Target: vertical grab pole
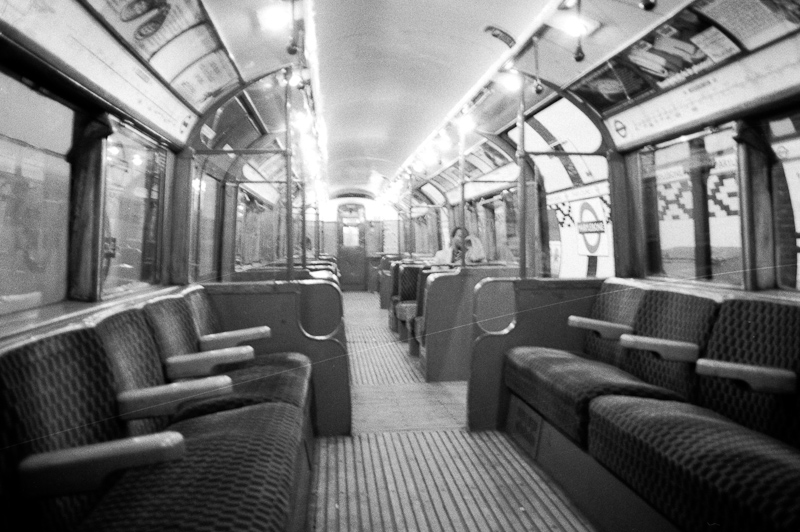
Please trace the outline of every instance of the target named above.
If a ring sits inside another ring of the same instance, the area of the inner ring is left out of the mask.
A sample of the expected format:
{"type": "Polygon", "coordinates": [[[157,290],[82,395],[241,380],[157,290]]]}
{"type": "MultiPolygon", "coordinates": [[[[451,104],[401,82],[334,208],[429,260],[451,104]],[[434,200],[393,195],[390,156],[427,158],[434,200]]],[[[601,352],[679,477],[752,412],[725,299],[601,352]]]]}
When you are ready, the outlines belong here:
{"type": "Polygon", "coordinates": [[[321,240],[320,235],[320,215],[319,200],[317,199],[315,211],[316,216],[315,219],[315,259],[319,259],[320,247],[321,240]]]}
{"type": "Polygon", "coordinates": [[[301,266],[303,269],[307,268],[307,249],[306,243],[307,235],[306,194],[306,176],[304,175],[300,183],[301,189],[301,225],[302,229],[301,244],[301,266]]]}
{"type": "Polygon", "coordinates": [[[526,77],[522,72],[519,72],[521,83],[518,113],[517,116],[517,128],[519,132],[519,136],[516,153],[517,163],[519,167],[518,186],[518,206],[517,231],[519,242],[519,276],[523,279],[527,278],[527,211],[526,187],[525,148],[525,103],[526,77]]]}
{"type": "Polygon", "coordinates": [[[293,280],[294,274],[293,209],[293,193],[292,188],[293,184],[292,171],[292,144],[290,116],[291,112],[290,89],[289,79],[291,75],[291,69],[285,69],[283,73],[285,81],[285,136],[286,170],[286,229],[287,251],[287,280],[293,280]]]}
{"type": "Polygon", "coordinates": [[[409,174],[408,183],[409,202],[408,211],[408,218],[409,222],[408,233],[409,243],[408,247],[410,259],[415,251],[415,237],[413,225],[412,209],[413,187],[412,178],[409,174]]]}
{"type": "MultiPolygon", "coordinates": [[[[457,128],[459,135],[459,173],[461,189],[460,192],[461,199],[460,204],[460,226],[463,227],[465,234],[466,232],[465,190],[466,185],[465,164],[465,149],[466,135],[465,128],[463,123],[459,123],[457,128]]],[[[462,268],[466,266],[466,249],[464,241],[462,239],[461,264],[462,268]]]]}

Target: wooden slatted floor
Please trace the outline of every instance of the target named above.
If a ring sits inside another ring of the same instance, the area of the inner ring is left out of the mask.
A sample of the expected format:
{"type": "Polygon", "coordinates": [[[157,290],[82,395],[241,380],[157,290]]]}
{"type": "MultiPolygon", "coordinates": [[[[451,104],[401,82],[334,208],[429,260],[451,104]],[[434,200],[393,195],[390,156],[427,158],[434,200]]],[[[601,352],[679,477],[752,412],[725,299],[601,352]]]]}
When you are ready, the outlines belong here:
{"type": "Polygon", "coordinates": [[[362,292],[344,292],[346,334],[350,358],[351,384],[355,386],[362,385],[417,383],[425,382],[417,360],[408,355],[408,344],[399,341],[389,328],[387,311],[379,309],[378,295],[362,292]]]}
{"type": "Polygon", "coordinates": [[[317,438],[307,529],[317,531],[553,531],[576,532],[593,530],[546,475],[524,456],[505,434],[493,431],[470,433],[465,429],[466,383],[424,383],[415,361],[407,355],[407,344],[400,344],[388,329],[387,312],[379,309],[377,294],[344,293],[348,343],[350,351],[353,404],[353,437],[317,438]],[[414,380],[404,380],[413,370],[417,371],[414,380]]]}
{"type": "Polygon", "coordinates": [[[318,442],[316,449],[314,494],[311,505],[310,530],[347,532],[358,531],[539,531],[588,531],[592,530],[565,500],[560,491],[550,486],[547,481],[518,451],[504,434],[496,432],[471,433],[454,430],[450,431],[407,431],[363,434],[352,437],[328,438],[318,442]]]}

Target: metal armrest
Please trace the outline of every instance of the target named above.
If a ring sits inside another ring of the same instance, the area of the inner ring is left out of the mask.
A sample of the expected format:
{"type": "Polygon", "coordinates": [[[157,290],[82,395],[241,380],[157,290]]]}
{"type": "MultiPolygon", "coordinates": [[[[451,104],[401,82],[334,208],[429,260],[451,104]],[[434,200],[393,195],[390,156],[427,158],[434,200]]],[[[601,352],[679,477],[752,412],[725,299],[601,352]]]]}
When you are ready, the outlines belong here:
{"type": "Polygon", "coordinates": [[[620,338],[620,344],[626,348],[642,350],[653,352],[660,356],[663,360],[681,362],[694,362],[698,360],[700,349],[698,345],[690,342],[685,342],[627,334],[623,334],[620,338]]]}
{"type": "Polygon", "coordinates": [[[267,339],[271,337],[271,329],[267,326],[254,327],[205,335],[199,338],[200,351],[205,351],[234,347],[245,342],[263,339],[267,339]]]}
{"type": "Polygon", "coordinates": [[[568,321],[569,326],[593,331],[598,333],[602,338],[614,340],[618,340],[622,334],[629,334],[634,331],[630,325],[621,324],[579,316],[569,316],[568,321]]]}
{"type": "Polygon", "coordinates": [[[105,478],[115,471],[182,458],[186,451],[183,435],[173,431],[159,433],[32,455],[24,459],[19,465],[18,469],[22,488],[28,495],[40,496],[66,494],[93,490],[100,488],[105,478]]]}
{"type": "Polygon", "coordinates": [[[225,375],[219,375],[202,379],[183,381],[165,385],[126,391],[117,395],[120,416],[126,420],[174,414],[178,406],[184,401],[191,398],[216,396],[229,394],[233,392],[231,377],[225,375]]]}
{"type": "Polygon", "coordinates": [[[229,348],[183,355],[176,355],[168,358],[165,363],[167,376],[170,380],[208,376],[213,373],[214,367],[220,364],[240,362],[254,359],[254,349],[250,346],[239,346],[229,348]]]}
{"type": "Polygon", "coordinates": [[[705,359],[697,360],[696,369],[697,374],[741,381],[745,383],[752,391],[757,392],[777,394],[794,394],[797,388],[796,382],[797,378],[795,372],[789,370],[772,367],[759,366],[705,359]]]}

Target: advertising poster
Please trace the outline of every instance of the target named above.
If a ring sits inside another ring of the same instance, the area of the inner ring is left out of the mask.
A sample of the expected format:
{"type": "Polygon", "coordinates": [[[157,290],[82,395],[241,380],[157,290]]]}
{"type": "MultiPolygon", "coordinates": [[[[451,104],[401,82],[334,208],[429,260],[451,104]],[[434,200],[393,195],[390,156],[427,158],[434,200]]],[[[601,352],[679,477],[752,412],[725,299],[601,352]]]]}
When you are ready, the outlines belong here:
{"type": "Polygon", "coordinates": [[[621,108],[624,104],[673,87],[740,53],[742,49],[722,31],[708,20],[689,9],[684,9],[667,23],[662,25],[607,62],[584,80],[570,89],[591,104],[602,114],[621,108]]]}
{"type": "Polygon", "coordinates": [[[223,89],[230,86],[238,81],[235,70],[217,37],[198,0],[87,0],[97,15],[113,28],[120,37],[194,108],[202,112],[223,89]]]}

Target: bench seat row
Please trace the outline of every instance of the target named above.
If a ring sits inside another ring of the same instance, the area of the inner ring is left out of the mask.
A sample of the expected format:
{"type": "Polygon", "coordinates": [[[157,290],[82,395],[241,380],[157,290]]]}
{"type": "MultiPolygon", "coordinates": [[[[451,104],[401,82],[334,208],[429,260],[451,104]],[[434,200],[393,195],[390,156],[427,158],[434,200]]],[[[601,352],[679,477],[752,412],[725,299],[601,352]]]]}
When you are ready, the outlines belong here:
{"type": "Polygon", "coordinates": [[[582,353],[532,346],[511,348],[506,354],[503,379],[512,400],[520,400],[637,494],[680,530],[781,531],[800,530],[800,396],[795,379],[800,368],[800,306],[788,302],[753,297],[692,293],[613,278],[604,283],[589,316],[572,316],[570,324],[587,332],[582,353]]]}
{"type": "Polygon", "coordinates": [[[245,344],[263,345],[270,332],[266,327],[220,332],[216,314],[202,286],[191,286],[176,294],[158,298],[139,306],[107,310],[64,328],[2,347],[0,355],[0,529],[11,530],[107,531],[190,530],[284,531],[303,530],[313,445],[310,405],[311,363],[303,353],[262,353],[245,344]]]}

